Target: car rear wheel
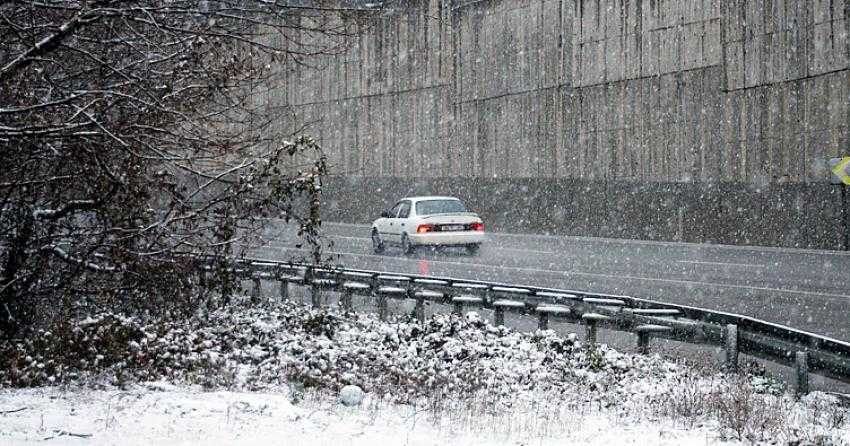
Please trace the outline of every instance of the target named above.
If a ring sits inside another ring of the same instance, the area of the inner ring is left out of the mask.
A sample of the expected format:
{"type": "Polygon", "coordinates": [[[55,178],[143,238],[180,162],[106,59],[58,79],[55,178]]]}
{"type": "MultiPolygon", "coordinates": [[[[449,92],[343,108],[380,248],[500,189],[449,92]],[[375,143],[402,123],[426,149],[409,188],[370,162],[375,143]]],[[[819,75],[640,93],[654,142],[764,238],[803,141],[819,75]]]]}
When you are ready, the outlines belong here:
{"type": "Polygon", "coordinates": [[[384,252],[384,244],[379,235],[377,231],[373,229],[371,237],[372,242],[373,250],[375,254],[380,254],[384,252]]]}
{"type": "Polygon", "coordinates": [[[467,253],[470,255],[477,255],[479,251],[480,247],[480,244],[471,244],[466,246],[467,253]]]}
{"type": "Polygon", "coordinates": [[[401,245],[402,253],[406,255],[414,253],[415,247],[410,241],[407,235],[403,233],[401,240],[401,245]]]}

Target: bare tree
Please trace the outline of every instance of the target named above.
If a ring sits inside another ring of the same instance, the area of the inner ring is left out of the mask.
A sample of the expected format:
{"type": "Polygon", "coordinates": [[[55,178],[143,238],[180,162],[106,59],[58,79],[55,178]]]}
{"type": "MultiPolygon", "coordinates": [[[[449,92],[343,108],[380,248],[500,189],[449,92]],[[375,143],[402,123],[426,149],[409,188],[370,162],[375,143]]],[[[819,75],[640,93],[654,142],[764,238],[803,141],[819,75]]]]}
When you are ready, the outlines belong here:
{"type": "MultiPolygon", "coordinates": [[[[200,290],[189,258],[181,253],[194,252],[220,259],[235,254],[255,235],[267,216],[297,221],[310,243],[317,244],[319,182],[327,167],[319,146],[305,136],[288,140],[256,98],[257,91],[268,89],[281,62],[301,62],[311,55],[333,51],[352,33],[350,23],[364,14],[331,1],[110,1],[82,0],[9,2],[0,4],[0,335],[11,336],[35,322],[95,308],[165,312],[190,309],[200,290]]],[[[224,278],[204,285],[223,286],[224,278]]]]}

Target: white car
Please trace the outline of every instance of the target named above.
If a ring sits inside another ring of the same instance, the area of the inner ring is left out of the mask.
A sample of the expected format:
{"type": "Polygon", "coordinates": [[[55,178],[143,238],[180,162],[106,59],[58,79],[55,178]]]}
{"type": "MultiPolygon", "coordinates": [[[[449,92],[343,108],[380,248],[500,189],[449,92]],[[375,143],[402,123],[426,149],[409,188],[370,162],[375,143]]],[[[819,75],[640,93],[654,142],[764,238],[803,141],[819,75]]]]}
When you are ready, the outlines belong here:
{"type": "Polygon", "coordinates": [[[388,211],[382,212],[381,217],[373,222],[371,230],[373,249],[375,253],[382,253],[387,245],[399,245],[405,255],[412,253],[417,246],[454,246],[465,247],[470,254],[475,254],[484,240],[484,224],[477,214],[468,210],[460,200],[454,197],[432,196],[402,198],[388,211]]]}

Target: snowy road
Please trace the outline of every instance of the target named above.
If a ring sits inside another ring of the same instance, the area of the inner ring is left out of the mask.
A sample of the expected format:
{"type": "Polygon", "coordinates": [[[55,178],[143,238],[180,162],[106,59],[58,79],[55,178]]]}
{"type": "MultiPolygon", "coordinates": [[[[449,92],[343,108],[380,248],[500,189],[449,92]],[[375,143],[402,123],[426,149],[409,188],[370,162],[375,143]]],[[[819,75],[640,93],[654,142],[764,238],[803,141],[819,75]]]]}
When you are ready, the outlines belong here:
{"type": "MultiPolygon", "coordinates": [[[[850,253],[840,252],[656,242],[539,235],[489,234],[488,241],[477,256],[472,257],[459,250],[421,250],[410,256],[403,256],[398,250],[390,249],[383,255],[372,254],[368,225],[324,223],[323,231],[334,246],[327,252],[337,255],[340,263],[355,268],[432,275],[629,295],[744,314],[850,341],[850,253]]],[[[294,229],[283,224],[273,224],[267,235],[272,241],[252,254],[259,257],[284,260],[297,252],[294,229]]]]}

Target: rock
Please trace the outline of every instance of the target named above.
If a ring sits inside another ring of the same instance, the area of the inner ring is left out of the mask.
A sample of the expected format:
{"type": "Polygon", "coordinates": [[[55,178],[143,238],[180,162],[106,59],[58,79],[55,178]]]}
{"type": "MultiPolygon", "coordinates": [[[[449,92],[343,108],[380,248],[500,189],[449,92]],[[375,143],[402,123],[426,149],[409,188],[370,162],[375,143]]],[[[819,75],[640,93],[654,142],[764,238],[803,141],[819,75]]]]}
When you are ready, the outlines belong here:
{"type": "Polygon", "coordinates": [[[346,406],[359,406],[363,399],[365,394],[362,389],[358,386],[354,385],[347,385],[340,390],[339,398],[341,403],[346,406]]]}

